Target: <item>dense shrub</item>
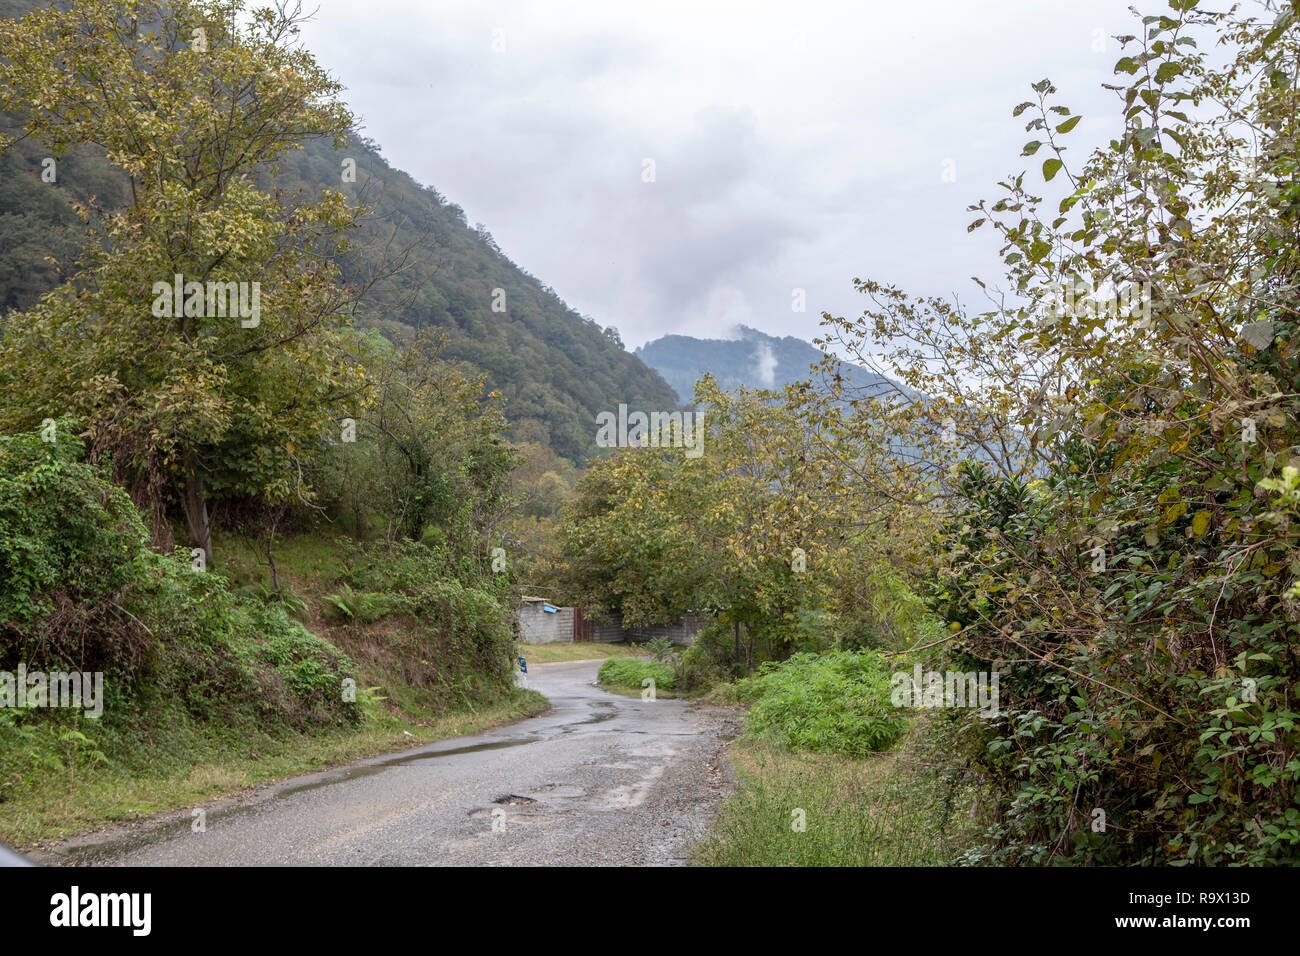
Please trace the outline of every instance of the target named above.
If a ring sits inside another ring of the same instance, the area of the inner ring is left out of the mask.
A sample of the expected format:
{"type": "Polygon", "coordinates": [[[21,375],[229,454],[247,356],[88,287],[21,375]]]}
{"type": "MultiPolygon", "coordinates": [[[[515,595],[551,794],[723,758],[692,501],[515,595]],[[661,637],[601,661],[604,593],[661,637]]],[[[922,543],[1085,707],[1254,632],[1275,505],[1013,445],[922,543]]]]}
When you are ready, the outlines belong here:
{"type": "Polygon", "coordinates": [[[656,689],[669,690],[676,688],[676,677],[672,668],[664,663],[628,658],[610,658],[601,665],[598,674],[598,680],[603,684],[640,690],[644,679],[653,679],[656,689]]]}
{"type": "MultiPolygon", "coordinates": [[[[81,446],[63,426],[57,442],[44,442],[35,434],[0,437],[0,669],[12,671],[22,662],[29,670],[103,672],[107,704],[102,726],[170,713],[172,718],[308,726],[325,722],[353,723],[361,718],[355,704],[343,699],[342,680],[355,675],[351,661],[288,617],[282,607],[232,593],[223,575],[192,571],[187,555],[163,555],[149,549],[147,532],[127,495],[81,459],[81,446]]],[[[51,713],[31,710],[22,720],[45,720],[51,713]]]]}
{"type": "Polygon", "coordinates": [[[917,642],[921,635],[934,636],[935,620],[925,603],[913,590],[903,573],[886,562],[861,558],[852,565],[852,569],[837,575],[833,588],[832,603],[835,613],[827,622],[825,630],[836,648],[845,650],[870,649],[896,651],[917,642]]]}
{"type": "Polygon", "coordinates": [[[142,577],[144,527],[129,497],[80,460],[81,444],[69,435],[70,422],[55,427],[56,442],[43,442],[37,434],[0,437],[0,626],[0,664],[10,666],[22,661],[70,661],[74,655],[89,669],[132,666],[152,638],[120,608],[119,596],[142,577]]]}
{"type": "Polygon", "coordinates": [[[744,663],[735,653],[730,626],[713,620],[697,634],[694,641],[683,653],[680,668],[683,686],[688,689],[706,688],[719,683],[735,679],[744,674],[744,663]]]}
{"type": "Polygon", "coordinates": [[[418,542],[401,541],[351,549],[344,585],[327,599],[336,617],[363,626],[391,617],[403,618],[401,624],[385,631],[388,655],[404,682],[424,693],[419,703],[433,712],[498,698],[513,687],[512,661],[514,642],[511,596],[506,584],[456,552],[418,542]]]}
{"type": "Polygon", "coordinates": [[[890,669],[875,652],[861,651],[824,654],[797,654],[781,664],[765,664],[757,675],[739,682],[733,691],[737,700],[754,702],[746,718],[746,733],[753,737],[763,737],[787,748],[855,755],[885,751],[901,737],[908,727],[908,717],[890,704],[890,669]]]}
{"type": "MultiPolygon", "coordinates": [[[[1206,487],[1208,477],[1196,479],[1174,464],[1127,469],[1124,481],[1103,489],[1093,478],[1096,455],[1076,440],[1074,460],[1028,487],[968,466],[963,488],[970,506],[953,522],[954,557],[936,604],[964,634],[953,646],[955,667],[1002,670],[1000,720],[980,723],[986,749],[975,757],[1001,791],[1004,810],[985,847],[970,858],[1003,862],[1294,862],[1300,845],[1300,764],[1298,742],[1296,624],[1284,593],[1289,581],[1250,554],[1267,555],[1268,540],[1232,533],[1249,516],[1279,505],[1273,494],[1234,499],[1201,491],[1192,510],[1170,489],[1206,487]],[[1117,517],[1103,563],[1068,542],[1082,539],[1089,521],[1080,501],[1105,499],[1104,515],[1117,517]],[[1098,808],[1112,826],[1097,833],[1089,826],[1098,808]]],[[[1202,460],[1213,469],[1217,450],[1207,446],[1202,460]]]]}

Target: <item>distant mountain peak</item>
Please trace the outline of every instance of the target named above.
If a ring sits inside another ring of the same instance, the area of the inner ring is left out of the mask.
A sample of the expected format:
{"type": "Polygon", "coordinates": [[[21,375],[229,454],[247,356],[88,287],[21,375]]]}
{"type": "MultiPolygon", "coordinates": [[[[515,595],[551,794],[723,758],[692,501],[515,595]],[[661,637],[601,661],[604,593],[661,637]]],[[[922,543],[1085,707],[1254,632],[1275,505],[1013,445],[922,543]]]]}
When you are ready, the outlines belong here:
{"type": "MultiPolygon", "coordinates": [[[[634,354],[663,377],[685,403],[692,399],[695,383],[704,373],[711,373],[725,391],[741,387],[775,389],[813,377],[812,367],[821,362],[826,354],[808,342],[793,336],[776,337],[744,325],[736,325],[733,337],[722,339],[704,339],[678,333],[666,335],[636,349],[634,354]]],[[[842,368],[849,385],[856,388],[877,388],[888,381],[858,366],[842,362],[842,368]]]]}

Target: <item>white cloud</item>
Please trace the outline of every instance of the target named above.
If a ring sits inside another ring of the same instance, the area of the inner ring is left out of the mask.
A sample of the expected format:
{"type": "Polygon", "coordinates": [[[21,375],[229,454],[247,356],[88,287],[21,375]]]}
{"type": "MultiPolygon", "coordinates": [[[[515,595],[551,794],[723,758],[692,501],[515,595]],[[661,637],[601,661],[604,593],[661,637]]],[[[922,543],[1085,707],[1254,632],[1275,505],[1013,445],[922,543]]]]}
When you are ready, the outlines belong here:
{"type": "Polygon", "coordinates": [[[757,346],[755,357],[755,367],[756,375],[764,388],[773,388],[775,383],[775,370],[778,363],[770,344],[765,341],[760,341],[757,346]]]}
{"type": "Polygon", "coordinates": [[[971,274],[989,275],[996,262],[991,238],[966,233],[968,203],[996,193],[995,180],[1032,164],[1018,155],[1028,135],[1010,112],[1035,80],[1051,75],[1065,103],[1091,118],[1075,131],[1074,159],[1110,133],[1111,95],[1100,90],[1120,52],[1112,39],[1096,53],[1095,35],[1130,32],[1129,0],[948,0],[783,4],[748,3],[455,0],[373,0],[362,5],[324,0],[303,41],[349,87],[346,96],[390,161],[464,207],[470,222],[483,221],[509,256],[556,289],[576,309],[620,330],[629,348],[668,332],[717,336],[738,322],[778,335],[816,336],[820,311],[856,314],[861,308],[851,279],[871,276],[930,295],[969,289],[971,274]],[[807,289],[808,312],[791,312],[791,289],[807,289]],[[641,182],[642,159],[655,159],[656,182],[641,182]],[[946,159],[956,162],[956,183],[940,178],[946,159]],[[497,28],[506,50],[492,52],[497,28]]]}

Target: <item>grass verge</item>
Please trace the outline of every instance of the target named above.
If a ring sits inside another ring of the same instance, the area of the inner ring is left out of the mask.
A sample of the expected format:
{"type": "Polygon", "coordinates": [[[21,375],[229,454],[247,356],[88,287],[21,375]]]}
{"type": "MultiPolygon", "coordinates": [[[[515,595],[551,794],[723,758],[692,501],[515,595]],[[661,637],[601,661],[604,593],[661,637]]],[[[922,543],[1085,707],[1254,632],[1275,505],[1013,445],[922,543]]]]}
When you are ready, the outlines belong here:
{"type": "Polygon", "coordinates": [[[109,824],[123,822],[220,798],[265,782],[477,732],[541,713],[549,706],[545,698],[535,691],[516,688],[509,699],[469,712],[456,712],[418,722],[379,706],[368,707],[362,728],[287,735],[243,734],[238,739],[212,738],[189,744],[188,763],[170,762],[160,773],[149,775],[115,774],[101,767],[94,777],[44,774],[0,804],[0,841],[24,849],[109,824]]]}
{"type": "Polygon", "coordinates": [[[973,814],[978,793],[972,785],[934,773],[924,739],[926,721],[918,721],[896,749],[882,755],[863,758],[833,754],[789,751],[766,739],[737,740],[728,753],[740,779],[740,788],[722,807],[709,833],[694,848],[693,863],[706,866],[934,866],[950,864],[974,839],[980,829],[973,814]]]}
{"type": "Polygon", "coordinates": [[[516,645],[516,657],[523,656],[530,665],[534,663],[547,663],[627,657],[634,658],[644,653],[638,645],[623,643],[608,644],[591,642],[573,643],[566,642],[550,644],[528,644],[520,643],[516,645]]]}

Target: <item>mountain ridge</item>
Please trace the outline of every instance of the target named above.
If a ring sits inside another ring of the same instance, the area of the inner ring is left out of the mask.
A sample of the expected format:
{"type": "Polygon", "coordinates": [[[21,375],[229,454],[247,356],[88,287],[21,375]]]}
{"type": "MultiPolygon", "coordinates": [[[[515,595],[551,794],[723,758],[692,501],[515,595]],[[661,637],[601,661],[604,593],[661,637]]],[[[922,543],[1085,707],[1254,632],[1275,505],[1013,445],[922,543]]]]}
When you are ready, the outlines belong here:
{"type": "MultiPolygon", "coordinates": [[[[805,340],[792,336],[776,337],[744,325],[737,325],[735,337],[723,339],[706,339],[674,333],[662,336],[635,349],[633,354],[661,375],[683,402],[690,402],[696,380],[706,372],[713,374],[724,391],[732,391],[739,387],[775,389],[817,376],[812,367],[821,362],[828,354],[805,340]]],[[[877,390],[897,387],[894,383],[859,366],[840,361],[839,369],[846,379],[846,388],[877,390]]]]}

